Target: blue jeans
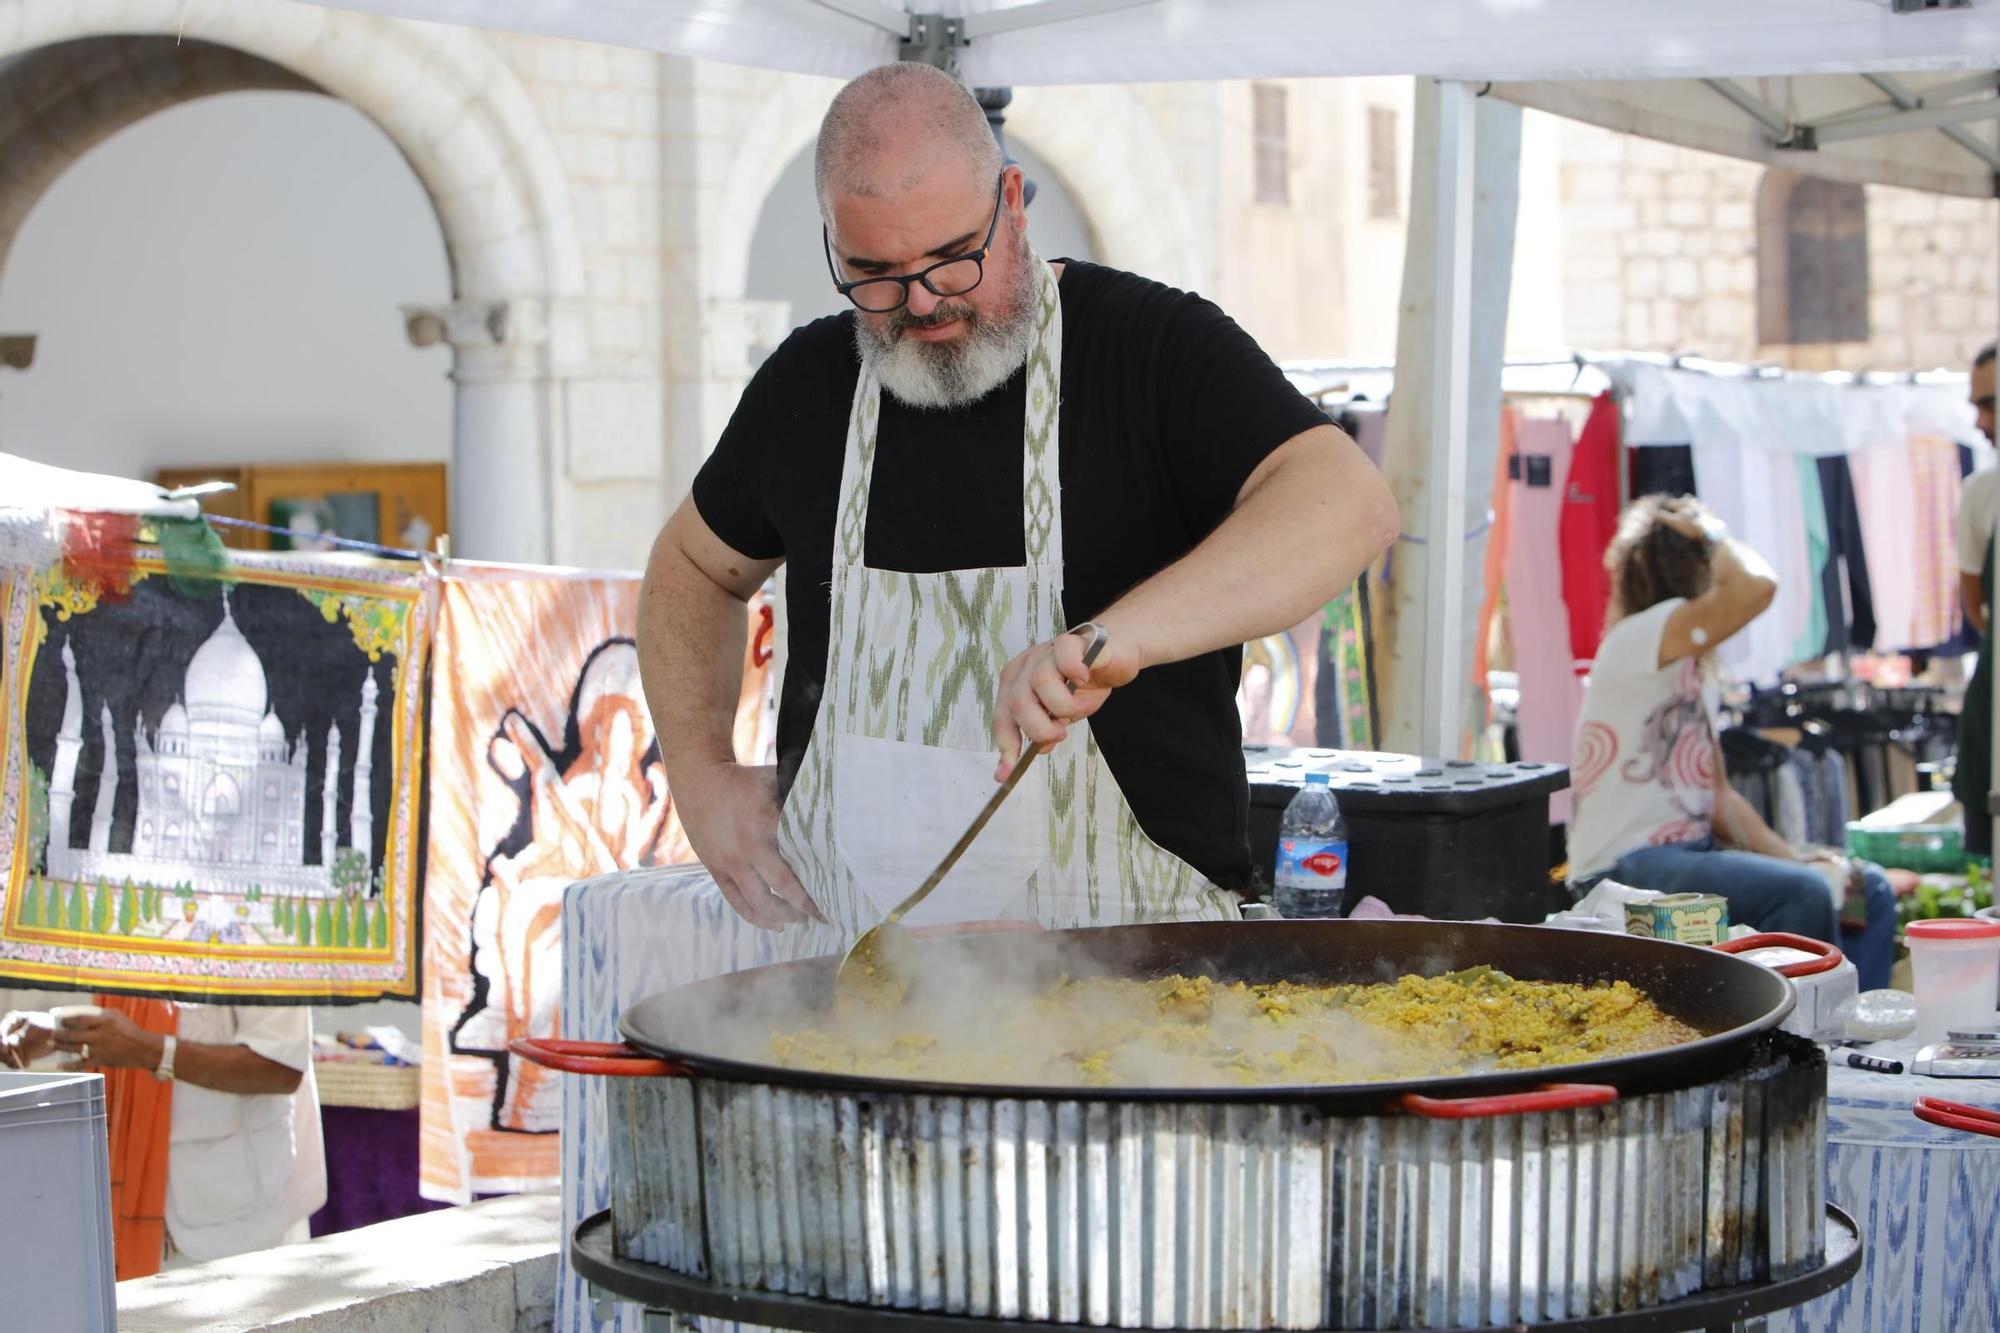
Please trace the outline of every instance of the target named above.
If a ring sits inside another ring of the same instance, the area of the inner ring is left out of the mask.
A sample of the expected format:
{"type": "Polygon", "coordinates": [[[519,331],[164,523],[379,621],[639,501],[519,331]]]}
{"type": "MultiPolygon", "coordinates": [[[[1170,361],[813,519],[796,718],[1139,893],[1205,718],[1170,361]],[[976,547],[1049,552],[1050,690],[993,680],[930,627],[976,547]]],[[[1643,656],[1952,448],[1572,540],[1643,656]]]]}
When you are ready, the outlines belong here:
{"type": "Polygon", "coordinates": [[[1806,864],[1754,853],[1716,849],[1707,841],[1669,846],[1639,848],[1622,856],[1606,877],[1632,887],[1662,892],[1707,892],[1728,900],[1731,924],[1746,924],[1758,930],[1794,933],[1840,945],[1856,965],[1861,990],[1886,988],[1893,963],[1895,916],[1893,893],[1884,874],[1874,866],[1863,866],[1868,920],[1863,928],[1843,934],[1822,874],[1806,864]]]}

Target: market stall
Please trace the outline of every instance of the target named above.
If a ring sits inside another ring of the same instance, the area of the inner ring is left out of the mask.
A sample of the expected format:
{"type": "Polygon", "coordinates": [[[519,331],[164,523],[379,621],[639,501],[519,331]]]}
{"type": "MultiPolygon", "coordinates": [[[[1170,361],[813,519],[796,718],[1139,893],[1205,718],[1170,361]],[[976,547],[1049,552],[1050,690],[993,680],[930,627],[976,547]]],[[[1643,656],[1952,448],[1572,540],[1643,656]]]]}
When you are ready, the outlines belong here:
{"type": "MultiPolygon", "coordinates": [[[[527,30],[830,75],[850,74],[898,55],[953,66],[974,84],[1383,73],[1427,75],[1419,101],[1420,134],[1400,361],[1424,370],[1400,397],[1409,406],[1391,443],[1405,532],[1389,594],[1386,684],[1389,748],[1455,755],[1468,708],[1473,614],[1466,575],[1480,560],[1481,487],[1499,444],[1471,415],[1499,384],[1498,346],[1486,346],[1495,295],[1503,299],[1511,229],[1477,204],[1478,191],[1505,155],[1506,117],[1478,104],[1484,92],[1700,146],[1843,176],[1990,195],[1993,191],[1991,67],[2000,48],[2000,5],[1798,0],[1752,7],[1712,0],[1667,11],[1639,3],[1456,4],[1369,10],[1312,4],[1128,3],[1123,0],[1052,0],[1026,5],[944,5],[929,14],[857,0],[818,3],[477,5],[470,0],[391,0],[350,6],[386,13],[527,30]],[[1625,81],[1644,81],[1643,97],[1621,98],[1625,81]]],[[[565,1320],[583,1321],[580,1288],[570,1288],[565,1320]]],[[[593,1008],[579,1027],[603,1030],[610,1014],[593,1008]]],[[[606,967],[616,973],[620,948],[638,944],[618,937],[606,967]]],[[[584,914],[595,885],[570,894],[584,914]]],[[[754,1232],[762,1218],[731,1214],[754,1232]]],[[[585,1206],[610,1203],[600,1189],[585,1206]]]]}

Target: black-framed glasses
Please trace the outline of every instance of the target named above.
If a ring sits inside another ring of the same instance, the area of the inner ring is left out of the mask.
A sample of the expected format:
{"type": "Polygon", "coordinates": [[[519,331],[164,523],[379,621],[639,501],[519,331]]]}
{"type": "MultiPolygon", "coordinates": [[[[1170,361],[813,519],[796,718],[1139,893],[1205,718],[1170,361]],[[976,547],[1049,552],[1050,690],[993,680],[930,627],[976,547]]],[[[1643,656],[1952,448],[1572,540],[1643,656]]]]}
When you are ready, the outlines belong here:
{"type": "Polygon", "coordinates": [[[978,248],[938,262],[910,275],[873,277],[854,281],[842,281],[832,255],[828,231],[823,222],[822,233],[827,265],[837,291],[864,312],[885,314],[906,305],[911,284],[919,282],[936,297],[961,297],[978,287],[983,279],[983,261],[991,249],[1004,196],[1005,168],[996,185],[996,198],[986,237],[978,248]]]}

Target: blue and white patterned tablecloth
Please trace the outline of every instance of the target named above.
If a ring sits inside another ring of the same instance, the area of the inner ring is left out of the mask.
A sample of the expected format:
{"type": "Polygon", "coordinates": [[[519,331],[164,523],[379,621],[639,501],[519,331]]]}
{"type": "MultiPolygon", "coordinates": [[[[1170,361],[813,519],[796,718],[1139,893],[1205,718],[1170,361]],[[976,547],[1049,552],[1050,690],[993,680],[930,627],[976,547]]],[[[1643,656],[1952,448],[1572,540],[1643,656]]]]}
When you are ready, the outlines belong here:
{"type": "MultiPolygon", "coordinates": [[[[1936,1126],[1916,1119],[1910,1108],[1925,1095],[2000,1110],[2000,1080],[1927,1078],[1913,1075],[1882,1075],[1835,1065],[1829,1076],[1827,1197],[1853,1215],[1864,1237],[1863,1267],[1855,1279],[1834,1294],[1770,1320],[1771,1333],[1995,1333],[2000,1330],[2000,1140],[1936,1126]]],[[[1907,1070],[1918,1048],[1914,1042],[1876,1044],[1867,1053],[1903,1061],[1907,1070]]]]}
{"type": "MultiPolygon", "coordinates": [[[[746,924],[729,908],[707,873],[696,865],[621,872],[573,884],[564,895],[562,1032],[573,1039],[617,1041],[617,1018],[627,1006],[672,986],[775,961],[777,936],[746,924]]],[[[565,1241],[558,1282],[557,1333],[643,1333],[640,1307],[626,1303],[608,1307],[609,1318],[597,1318],[583,1280],[568,1267],[566,1236],[579,1222],[610,1206],[604,1079],[566,1076],[563,1080],[563,1206],[565,1241]]]]}

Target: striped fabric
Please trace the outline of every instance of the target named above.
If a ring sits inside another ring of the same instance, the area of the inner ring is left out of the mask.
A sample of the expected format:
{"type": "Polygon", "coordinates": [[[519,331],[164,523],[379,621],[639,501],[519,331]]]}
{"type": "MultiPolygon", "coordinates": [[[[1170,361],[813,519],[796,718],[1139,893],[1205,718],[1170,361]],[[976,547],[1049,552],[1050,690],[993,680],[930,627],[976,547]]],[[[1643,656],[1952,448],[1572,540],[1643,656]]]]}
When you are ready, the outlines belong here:
{"type": "Polygon", "coordinates": [[[1916,601],[1912,621],[1910,648],[1928,648],[1953,638],[1959,623],[1956,527],[1961,482],[1956,444],[1944,436],[1918,435],[1910,438],[1909,453],[1917,514],[1912,537],[1915,543],[1916,601]]]}

